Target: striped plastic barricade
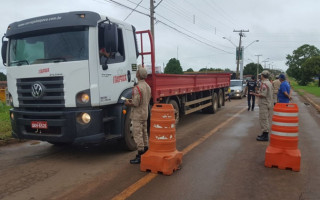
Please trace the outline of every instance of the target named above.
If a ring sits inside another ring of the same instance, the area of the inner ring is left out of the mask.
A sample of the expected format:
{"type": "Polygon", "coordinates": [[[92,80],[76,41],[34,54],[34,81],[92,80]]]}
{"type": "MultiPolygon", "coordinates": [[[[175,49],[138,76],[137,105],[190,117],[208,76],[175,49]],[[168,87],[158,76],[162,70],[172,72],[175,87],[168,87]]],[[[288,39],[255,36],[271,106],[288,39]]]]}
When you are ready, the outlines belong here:
{"type": "Polygon", "coordinates": [[[141,156],[140,171],[150,171],[153,173],[162,173],[165,175],[171,175],[174,171],[178,169],[182,162],[182,152],[177,151],[176,147],[175,126],[175,114],[173,106],[170,104],[155,104],[151,111],[150,133],[149,142],[149,150],[141,156]]]}
{"type": "Polygon", "coordinates": [[[298,136],[299,128],[298,124],[299,120],[298,115],[298,107],[296,104],[288,103],[277,103],[274,108],[273,112],[271,132],[270,141],[269,145],[266,150],[265,161],[265,167],[277,167],[280,169],[291,169],[294,171],[300,171],[300,166],[301,154],[298,148],[298,143],[299,139],[298,136]]]}

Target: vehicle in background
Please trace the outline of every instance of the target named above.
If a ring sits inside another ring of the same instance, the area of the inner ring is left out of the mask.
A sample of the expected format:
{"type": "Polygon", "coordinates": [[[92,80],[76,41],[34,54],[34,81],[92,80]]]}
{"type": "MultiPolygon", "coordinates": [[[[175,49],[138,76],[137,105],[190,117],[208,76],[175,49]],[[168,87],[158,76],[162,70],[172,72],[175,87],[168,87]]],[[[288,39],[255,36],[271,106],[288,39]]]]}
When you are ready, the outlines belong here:
{"type": "Polygon", "coordinates": [[[244,95],[245,86],[245,82],[244,84],[243,80],[235,79],[230,81],[230,87],[231,91],[230,96],[232,98],[239,98],[241,99],[245,94],[244,95]]]}

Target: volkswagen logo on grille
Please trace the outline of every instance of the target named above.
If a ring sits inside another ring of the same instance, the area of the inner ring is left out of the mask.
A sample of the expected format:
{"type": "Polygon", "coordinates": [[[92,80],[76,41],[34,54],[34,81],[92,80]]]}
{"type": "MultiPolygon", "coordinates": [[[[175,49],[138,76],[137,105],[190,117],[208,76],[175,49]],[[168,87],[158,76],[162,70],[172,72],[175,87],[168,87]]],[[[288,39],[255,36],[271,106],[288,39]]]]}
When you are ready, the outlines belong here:
{"type": "Polygon", "coordinates": [[[37,82],[35,83],[31,86],[31,93],[34,98],[39,98],[43,96],[44,94],[44,86],[40,83],[37,82]]]}

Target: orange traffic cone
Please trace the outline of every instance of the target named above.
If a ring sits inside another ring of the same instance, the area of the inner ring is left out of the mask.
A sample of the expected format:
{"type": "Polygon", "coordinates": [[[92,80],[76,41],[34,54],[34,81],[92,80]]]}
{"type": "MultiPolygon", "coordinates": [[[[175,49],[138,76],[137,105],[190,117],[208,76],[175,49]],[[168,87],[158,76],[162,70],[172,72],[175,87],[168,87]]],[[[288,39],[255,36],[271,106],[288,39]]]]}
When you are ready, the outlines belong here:
{"type": "Polygon", "coordinates": [[[266,150],[265,161],[265,167],[277,167],[280,169],[291,169],[294,171],[300,171],[300,166],[301,154],[298,148],[298,133],[299,129],[298,124],[299,119],[298,116],[298,107],[296,104],[288,103],[277,103],[274,108],[273,116],[272,121],[272,130],[270,138],[270,143],[266,150]]]}
{"type": "Polygon", "coordinates": [[[149,140],[149,150],[141,156],[141,162],[140,167],[141,171],[150,171],[153,173],[162,173],[166,175],[171,175],[174,171],[178,169],[182,162],[182,153],[176,150],[175,124],[175,114],[173,106],[170,104],[155,104],[152,109],[151,112],[150,135],[149,140]]]}

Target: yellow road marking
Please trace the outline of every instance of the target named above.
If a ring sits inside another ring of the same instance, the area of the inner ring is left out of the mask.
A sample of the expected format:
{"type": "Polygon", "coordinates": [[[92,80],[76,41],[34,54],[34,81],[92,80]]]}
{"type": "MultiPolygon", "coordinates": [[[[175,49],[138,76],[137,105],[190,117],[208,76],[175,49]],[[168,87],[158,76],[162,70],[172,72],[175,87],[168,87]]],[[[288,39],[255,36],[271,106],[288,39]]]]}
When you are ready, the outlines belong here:
{"type": "MultiPolygon", "coordinates": [[[[119,194],[111,199],[114,200],[123,200],[129,197],[134,193],[152,180],[159,175],[157,174],[149,173],[127,188],[119,194]]],[[[199,145],[207,139],[214,134],[220,129],[230,122],[231,121],[241,113],[247,109],[248,108],[244,108],[238,112],[230,118],[219,125],[208,133],[203,136],[193,143],[188,146],[184,149],[182,151],[183,154],[185,155],[190,151],[199,145]]]]}

